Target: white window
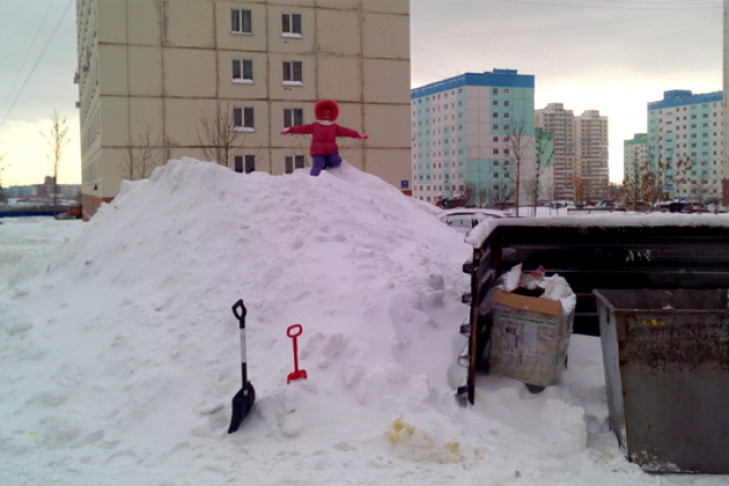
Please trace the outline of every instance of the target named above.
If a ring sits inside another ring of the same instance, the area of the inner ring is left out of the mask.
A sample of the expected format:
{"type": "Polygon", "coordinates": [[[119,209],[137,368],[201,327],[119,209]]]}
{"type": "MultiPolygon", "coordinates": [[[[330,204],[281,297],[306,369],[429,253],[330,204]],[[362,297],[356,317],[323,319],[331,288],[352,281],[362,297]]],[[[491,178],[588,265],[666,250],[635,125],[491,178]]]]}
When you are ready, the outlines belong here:
{"type": "Polygon", "coordinates": [[[282,37],[294,37],[298,38],[302,37],[301,14],[284,13],[282,16],[282,37]]]}
{"type": "Polygon", "coordinates": [[[236,155],[234,158],[234,168],[236,172],[240,172],[249,173],[255,170],[255,155],[243,155],[245,156],[236,155]]]}
{"type": "Polygon", "coordinates": [[[286,85],[297,85],[299,86],[303,84],[302,79],[302,61],[283,61],[283,83],[286,85]]]}
{"type": "Polygon", "coordinates": [[[251,107],[236,107],[233,109],[234,125],[234,129],[237,131],[245,131],[250,132],[254,131],[254,109],[251,107]]]}
{"type": "Polygon", "coordinates": [[[242,9],[231,9],[231,32],[239,34],[252,34],[252,26],[251,11],[242,9]]]}
{"type": "Polygon", "coordinates": [[[240,83],[253,83],[253,64],[252,60],[248,59],[232,59],[232,72],[233,82],[240,83]]]}
{"type": "Polygon", "coordinates": [[[292,156],[285,156],[285,173],[292,173],[295,169],[299,169],[304,167],[304,155],[296,155],[292,156]]]}
{"type": "Polygon", "coordinates": [[[303,109],[297,108],[291,109],[284,109],[284,128],[303,124],[303,109]]]}

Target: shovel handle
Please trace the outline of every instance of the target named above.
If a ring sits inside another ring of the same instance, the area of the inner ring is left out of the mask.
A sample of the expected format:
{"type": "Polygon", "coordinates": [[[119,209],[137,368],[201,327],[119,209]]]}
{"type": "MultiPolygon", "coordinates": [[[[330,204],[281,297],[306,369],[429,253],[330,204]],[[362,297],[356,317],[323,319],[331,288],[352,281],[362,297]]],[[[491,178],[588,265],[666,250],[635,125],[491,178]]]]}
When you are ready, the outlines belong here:
{"type": "Polygon", "coordinates": [[[296,324],[289,326],[287,329],[287,336],[291,338],[295,338],[299,336],[302,332],[303,328],[301,324],[296,324]]]}
{"type": "Polygon", "coordinates": [[[242,299],[240,299],[232,306],[232,310],[235,316],[239,321],[239,329],[245,329],[245,319],[247,312],[242,299]]]}

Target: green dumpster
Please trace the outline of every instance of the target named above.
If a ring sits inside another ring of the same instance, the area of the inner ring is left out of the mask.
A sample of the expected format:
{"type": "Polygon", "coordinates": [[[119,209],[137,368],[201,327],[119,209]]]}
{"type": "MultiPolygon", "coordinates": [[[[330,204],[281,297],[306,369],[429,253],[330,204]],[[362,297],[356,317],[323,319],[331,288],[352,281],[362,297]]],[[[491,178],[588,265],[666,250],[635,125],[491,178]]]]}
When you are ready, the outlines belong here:
{"type": "Polygon", "coordinates": [[[648,471],[675,472],[729,473],[729,310],[727,289],[645,290],[593,290],[597,301],[611,427],[628,459],[648,471]]]}

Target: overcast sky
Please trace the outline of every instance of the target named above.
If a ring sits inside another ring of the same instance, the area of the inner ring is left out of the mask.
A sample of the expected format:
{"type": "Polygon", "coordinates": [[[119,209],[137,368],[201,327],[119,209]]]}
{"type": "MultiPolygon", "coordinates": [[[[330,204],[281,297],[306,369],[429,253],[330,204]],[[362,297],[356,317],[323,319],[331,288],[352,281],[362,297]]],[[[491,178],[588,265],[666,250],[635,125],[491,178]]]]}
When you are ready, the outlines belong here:
{"type": "MultiPolygon", "coordinates": [[[[704,93],[722,90],[722,0],[411,0],[411,87],[417,87],[466,72],[481,72],[504,67],[535,76],[535,107],[542,108],[552,102],[560,102],[577,115],[594,108],[609,117],[611,180],[622,180],[622,141],[646,130],[646,103],[662,99],[664,90],[683,89],[704,93]]],[[[78,140],[77,86],[72,82],[76,66],[75,0],[4,0],[0,2],[0,136],[0,155],[4,156],[3,185],[36,183],[49,172],[40,131],[48,131],[53,110],[71,121],[73,139],[78,140]]],[[[61,182],[80,182],[78,142],[69,150],[61,182]]]]}

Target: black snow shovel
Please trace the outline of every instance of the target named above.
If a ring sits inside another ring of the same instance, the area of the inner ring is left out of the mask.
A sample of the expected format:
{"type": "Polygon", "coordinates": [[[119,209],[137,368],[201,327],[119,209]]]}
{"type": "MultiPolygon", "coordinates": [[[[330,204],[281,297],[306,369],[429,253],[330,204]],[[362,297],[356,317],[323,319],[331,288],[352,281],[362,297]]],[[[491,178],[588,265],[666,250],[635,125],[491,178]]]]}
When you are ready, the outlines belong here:
{"type": "Polygon", "coordinates": [[[245,333],[245,318],[247,312],[242,299],[241,299],[233,305],[232,309],[234,314],[239,321],[241,356],[242,388],[237,392],[232,401],[232,413],[231,422],[228,431],[229,434],[237,431],[242,421],[248,414],[253,406],[255,399],[255,391],[253,385],[248,381],[247,374],[246,344],[245,333]]]}

